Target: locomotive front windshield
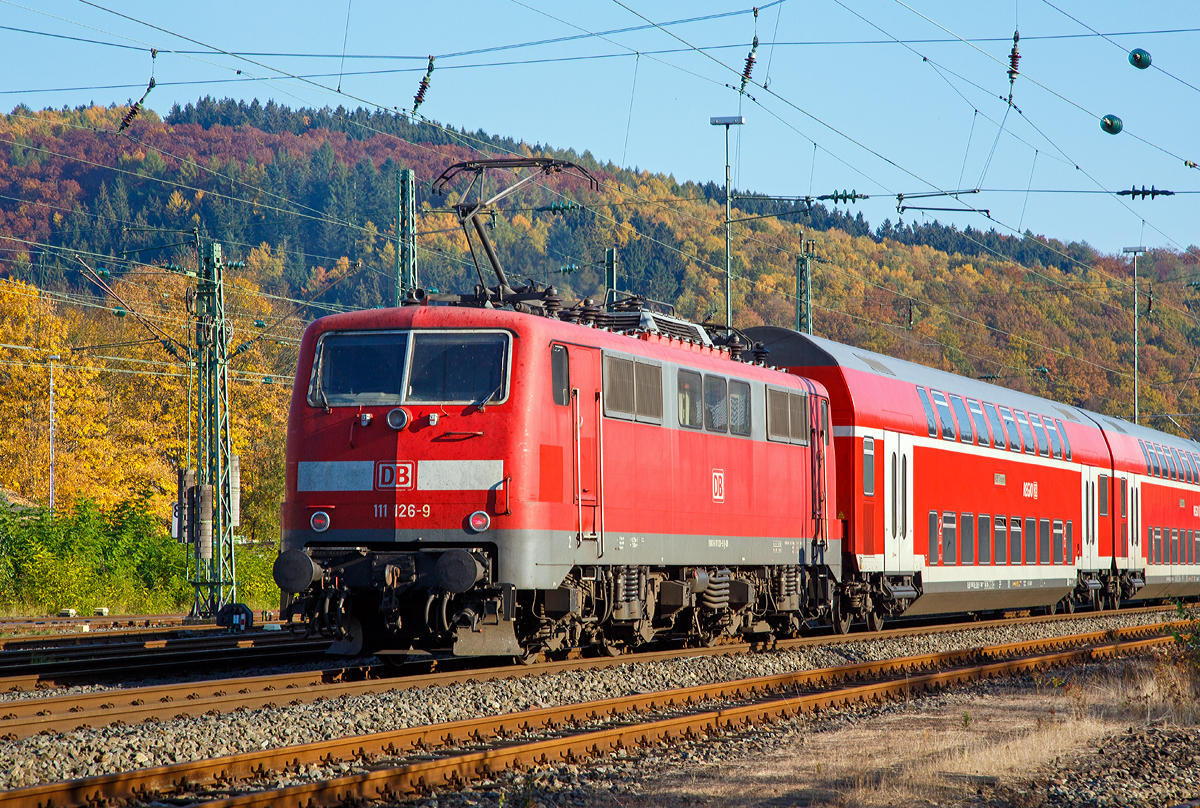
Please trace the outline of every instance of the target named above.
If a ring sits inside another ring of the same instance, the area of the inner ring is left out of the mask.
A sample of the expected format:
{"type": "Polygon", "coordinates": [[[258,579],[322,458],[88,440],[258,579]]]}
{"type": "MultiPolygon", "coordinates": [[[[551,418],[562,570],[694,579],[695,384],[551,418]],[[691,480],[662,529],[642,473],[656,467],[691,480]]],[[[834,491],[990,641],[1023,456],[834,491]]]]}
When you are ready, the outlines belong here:
{"type": "Polygon", "coordinates": [[[437,403],[480,403],[503,400],[506,395],[506,357],[508,341],[506,334],[470,332],[361,332],[328,334],[319,342],[309,394],[309,403],[314,406],[384,405],[406,402],[437,403]]]}
{"type": "Polygon", "coordinates": [[[359,334],[331,334],[323,340],[318,360],[320,375],[320,389],[315,404],[343,405],[395,403],[399,401],[407,349],[408,335],[403,333],[359,334]]]}

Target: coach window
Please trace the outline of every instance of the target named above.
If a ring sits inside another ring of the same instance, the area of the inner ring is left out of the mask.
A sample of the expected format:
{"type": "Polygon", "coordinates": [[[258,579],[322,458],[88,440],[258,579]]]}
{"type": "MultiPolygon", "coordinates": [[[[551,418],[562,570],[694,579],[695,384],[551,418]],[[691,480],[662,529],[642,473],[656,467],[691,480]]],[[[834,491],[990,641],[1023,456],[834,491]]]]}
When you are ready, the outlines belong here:
{"type": "Polygon", "coordinates": [[[678,418],[680,426],[698,429],[703,425],[703,403],[701,391],[701,378],[700,374],[688,371],[680,370],[677,379],[678,401],[678,418]]]}
{"type": "Polygon", "coordinates": [[[828,403],[828,399],[820,398],[820,419],[821,439],[825,447],[829,446],[830,442],[829,416],[828,403]]]}
{"type": "Polygon", "coordinates": [[[997,565],[1005,565],[1007,562],[1008,551],[1007,518],[1003,516],[995,516],[994,535],[994,563],[997,565]]]}
{"type": "Polygon", "coordinates": [[[1147,448],[1149,451],[1149,456],[1152,468],[1152,475],[1159,478],[1161,475],[1158,455],[1151,444],[1147,444],[1147,448]]]}
{"type": "Polygon", "coordinates": [[[1020,427],[1025,446],[1025,452],[1031,454],[1037,454],[1037,448],[1028,421],[1024,412],[1014,409],[1013,412],[1017,422],[1020,427]]]}
{"type": "Polygon", "coordinates": [[[966,399],[966,403],[974,422],[978,440],[978,445],[986,447],[990,445],[987,426],[985,417],[979,403],[971,399],[966,399]]]}
{"type": "Polygon", "coordinates": [[[1029,413],[1029,418],[1034,430],[1037,440],[1039,451],[1039,455],[1043,457],[1049,457],[1050,454],[1047,436],[1042,423],[1041,417],[1033,413],[1029,413]]]}
{"type": "Polygon", "coordinates": [[[907,522],[907,455],[901,455],[901,462],[900,518],[901,530],[901,535],[908,536],[907,522]]]}
{"type": "Polygon", "coordinates": [[[1070,442],[1064,425],[1062,421],[1058,419],[1055,419],[1061,438],[1063,442],[1065,458],[1068,462],[1072,460],[1072,452],[1070,442]]]}
{"type": "Polygon", "coordinates": [[[1060,565],[1064,563],[1064,524],[1062,520],[1055,520],[1053,524],[1053,563],[1060,565]]]}
{"type": "Polygon", "coordinates": [[[1162,540],[1160,528],[1147,528],[1148,540],[1150,545],[1149,549],[1149,558],[1152,563],[1161,563],[1162,540]]]}
{"type": "Polygon", "coordinates": [[[924,388],[917,386],[917,390],[926,415],[928,432],[929,437],[937,437],[937,427],[933,411],[927,394],[924,388]]]}
{"type": "Polygon", "coordinates": [[[928,530],[927,565],[932,566],[938,565],[939,555],[940,521],[938,511],[929,511],[928,530]]]}
{"type": "Polygon", "coordinates": [[[952,566],[957,564],[957,520],[955,512],[945,512],[942,518],[942,553],[944,565],[952,566]]]}
{"type": "Polygon", "coordinates": [[[560,405],[568,405],[570,401],[570,386],[568,353],[566,347],[561,345],[553,345],[551,349],[552,381],[552,397],[555,404],[560,405]]]}
{"type": "Polygon", "coordinates": [[[1170,450],[1176,462],[1176,465],[1178,469],[1178,479],[1181,481],[1191,482],[1190,475],[1183,462],[1181,454],[1179,451],[1172,447],[1170,450]]]}
{"type": "Polygon", "coordinates": [[[990,515],[978,515],[978,563],[981,565],[991,564],[992,535],[990,515]]]}
{"type": "Polygon", "coordinates": [[[732,380],[729,384],[729,416],[730,430],[733,434],[742,435],[750,435],[752,430],[751,407],[751,389],[748,383],[732,380]]]}
{"type": "Polygon", "coordinates": [[[863,460],[862,464],[863,482],[863,496],[874,496],[875,466],[875,443],[873,438],[869,437],[864,437],[863,442],[863,460]]]}
{"type": "Polygon", "coordinates": [[[1170,563],[1174,564],[1179,563],[1179,546],[1178,529],[1172,529],[1171,532],[1170,559],[1170,563]]]}
{"type": "Polygon", "coordinates": [[[1046,433],[1050,441],[1052,454],[1055,459],[1061,460],[1063,457],[1061,441],[1054,423],[1051,418],[1047,417],[1043,419],[1046,425],[1046,433]]]}
{"type": "Polygon", "coordinates": [[[1073,520],[1067,520],[1065,524],[1065,535],[1064,540],[1066,557],[1064,563],[1073,563],[1075,552],[1073,542],[1073,520]]]}
{"type": "Polygon", "coordinates": [[[961,523],[961,551],[959,555],[962,565],[974,565],[975,561],[975,524],[973,514],[967,513],[963,513],[961,523]]]}
{"type": "Polygon", "coordinates": [[[1158,444],[1154,444],[1156,453],[1159,457],[1159,462],[1162,478],[1167,479],[1171,479],[1171,472],[1168,464],[1167,455],[1162,446],[1158,444]]]}
{"type": "Polygon", "coordinates": [[[993,447],[1001,449],[1007,449],[1007,443],[1005,437],[1005,431],[994,404],[984,402],[984,405],[991,427],[993,442],[993,447]]]}
{"type": "Polygon", "coordinates": [[[1015,452],[1022,452],[1022,446],[1020,436],[1015,422],[1012,415],[1008,409],[1000,406],[999,411],[1004,421],[1008,437],[1009,448],[1015,452]]]}
{"type": "Polygon", "coordinates": [[[1098,477],[1098,504],[1100,516],[1108,516],[1108,502],[1109,476],[1101,473],[1098,477]]]}
{"type": "Polygon", "coordinates": [[[960,438],[963,443],[974,444],[974,435],[972,429],[972,423],[961,398],[957,395],[950,393],[949,398],[958,422],[960,433],[960,438]]]}
{"type": "Polygon", "coordinates": [[[728,417],[727,384],[724,378],[713,376],[704,376],[704,422],[707,430],[717,432],[726,432],[728,417]]]}
{"type": "Polygon", "coordinates": [[[1024,563],[1027,565],[1033,565],[1037,563],[1036,553],[1037,551],[1037,519],[1030,517],[1025,518],[1024,535],[1024,546],[1025,550],[1024,563]]]}
{"type": "Polygon", "coordinates": [[[1180,451],[1176,450],[1176,453],[1180,467],[1182,470],[1182,476],[1187,483],[1193,483],[1193,477],[1191,465],[1186,451],[1180,451]]]}
{"type": "Polygon", "coordinates": [[[1147,451],[1146,445],[1140,438],[1138,442],[1144,458],[1146,469],[1146,474],[1152,474],[1152,468],[1149,454],[1147,451]]]}
{"type": "Polygon", "coordinates": [[[1021,564],[1022,533],[1022,519],[1018,516],[1012,516],[1010,522],[1009,553],[1009,565],[1017,565],[1021,564]]]}
{"type": "Polygon", "coordinates": [[[1039,563],[1044,564],[1049,564],[1051,559],[1051,523],[1049,519],[1041,519],[1039,523],[1039,541],[1038,543],[1039,563]]]}
{"type": "Polygon", "coordinates": [[[1197,474],[1189,453],[1185,451],[1180,453],[1180,457],[1184,462],[1187,475],[1187,482],[1194,484],[1197,482],[1197,474]]]}
{"type": "Polygon", "coordinates": [[[1170,479],[1174,480],[1178,480],[1179,476],[1174,457],[1173,456],[1169,447],[1163,446],[1162,449],[1166,462],[1170,469],[1170,479]]]}
{"type": "Polygon", "coordinates": [[[956,432],[952,414],[944,393],[932,389],[931,393],[940,418],[942,439],[953,441],[956,440],[956,432]]]}

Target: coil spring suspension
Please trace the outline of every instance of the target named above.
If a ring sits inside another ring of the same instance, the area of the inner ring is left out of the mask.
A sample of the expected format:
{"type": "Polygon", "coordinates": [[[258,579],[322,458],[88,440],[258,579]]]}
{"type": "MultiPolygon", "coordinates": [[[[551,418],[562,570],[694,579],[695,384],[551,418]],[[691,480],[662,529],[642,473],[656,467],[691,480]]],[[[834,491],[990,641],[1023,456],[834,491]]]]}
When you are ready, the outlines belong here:
{"type": "Polygon", "coordinates": [[[640,579],[638,566],[628,565],[621,568],[621,577],[620,581],[622,600],[626,602],[640,601],[640,579]]]}
{"type": "Polygon", "coordinates": [[[774,580],[775,588],[775,593],[778,598],[783,598],[798,594],[800,581],[800,571],[798,565],[786,565],[777,569],[774,580]]]}
{"type": "Polygon", "coordinates": [[[719,609],[728,608],[730,599],[730,583],[732,572],[727,569],[722,569],[711,575],[708,587],[701,594],[701,602],[707,609],[719,609]]]}

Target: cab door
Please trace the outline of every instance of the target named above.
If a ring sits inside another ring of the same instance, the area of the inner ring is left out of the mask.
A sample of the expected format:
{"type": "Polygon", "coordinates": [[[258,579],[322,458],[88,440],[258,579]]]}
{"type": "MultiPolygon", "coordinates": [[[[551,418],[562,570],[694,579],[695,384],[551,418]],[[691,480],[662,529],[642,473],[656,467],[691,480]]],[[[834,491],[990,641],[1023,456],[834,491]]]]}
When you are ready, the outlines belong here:
{"type": "Polygon", "coordinates": [[[601,499],[600,484],[603,476],[600,471],[601,455],[601,392],[600,351],[576,346],[567,346],[570,358],[570,386],[572,426],[572,477],[573,485],[572,500],[576,508],[576,524],[579,542],[596,541],[598,556],[602,551],[600,533],[602,525],[599,516],[601,499]]]}

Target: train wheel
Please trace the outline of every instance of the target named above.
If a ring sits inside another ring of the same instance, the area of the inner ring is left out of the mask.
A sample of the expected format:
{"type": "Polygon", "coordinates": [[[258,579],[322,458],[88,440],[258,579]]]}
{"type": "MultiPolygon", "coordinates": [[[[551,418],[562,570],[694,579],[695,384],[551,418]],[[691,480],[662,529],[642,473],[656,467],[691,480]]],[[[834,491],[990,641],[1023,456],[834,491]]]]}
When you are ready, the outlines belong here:
{"type": "Polygon", "coordinates": [[[836,634],[844,635],[849,633],[853,618],[853,614],[845,611],[842,605],[840,597],[835,597],[833,603],[832,615],[831,616],[833,628],[836,634]]]}
{"type": "Polygon", "coordinates": [[[540,650],[535,650],[513,658],[522,666],[531,666],[536,664],[542,660],[542,654],[540,650]]]}
{"type": "Polygon", "coordinates": [[[867,612],[866,618],[867,626],[869,631],[874,632],[882,631],[885,620],[884,616],[875,611],[867,612]]]}

